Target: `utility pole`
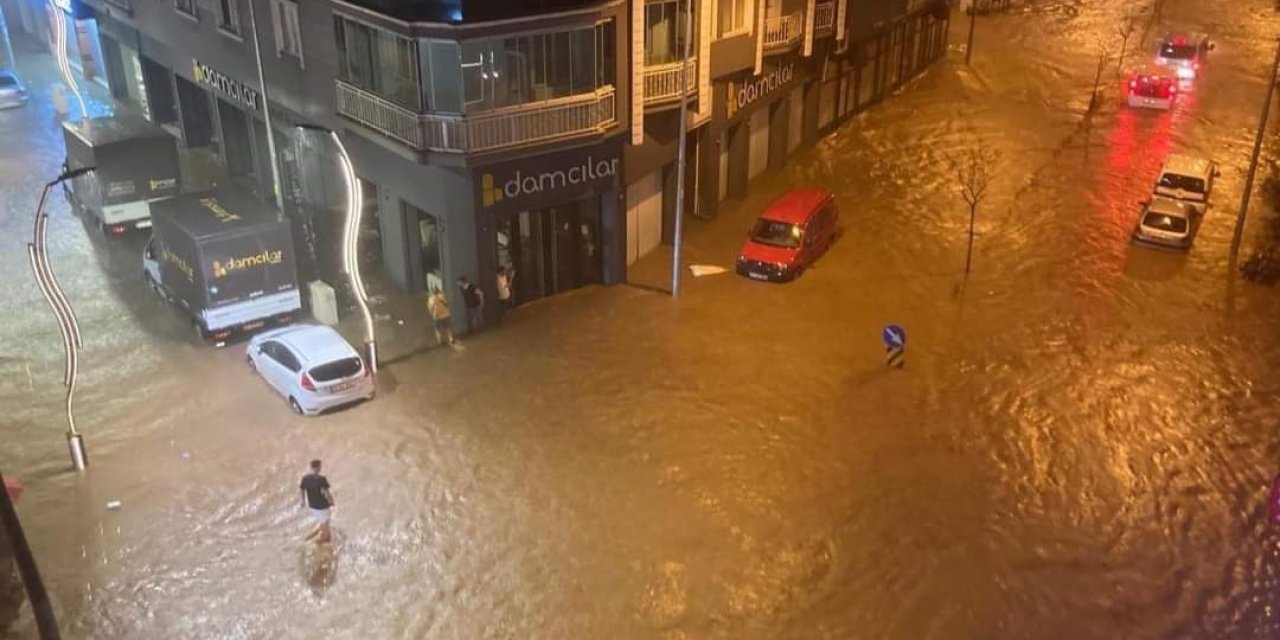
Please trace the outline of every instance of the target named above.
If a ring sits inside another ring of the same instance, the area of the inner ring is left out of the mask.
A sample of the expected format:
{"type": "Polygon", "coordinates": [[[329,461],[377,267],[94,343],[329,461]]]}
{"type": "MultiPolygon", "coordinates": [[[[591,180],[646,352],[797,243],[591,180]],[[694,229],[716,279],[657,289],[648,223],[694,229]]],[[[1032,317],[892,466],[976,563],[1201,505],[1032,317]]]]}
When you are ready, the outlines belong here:
{"type": "Polygon", "coordinates": [[[968,31],[967,40],[965,60],[966,65],[970,65],[974,38],[976,14],[977,12],[976,0],[970,0],[969,7],[970,22],[968,31]]]}
{"type": "Polygon", "coordinates": [[[60,635],[52,605],[38,570],[37,566],[4,482],[2,474],[0,474],[0,528],[0,537],[6,537],[14,555],[18,570],[29,600],[41,640],[60,640],[60,635]]]}
{"type": "Polygon", "coordinates": [[[268,152],[271,164],[272,186],[275,203],[277,207],[277,220],[284,220],[283,191],[283,186],[280,179],[279,164],[270,113],[268,89],[265,80],[256,19],[255,4],[256,0],[248,0],[251,33],[257,73],[259,81],[267,140],[268,152]]]}
{"type": "Polygon", "coordinates": [[[1280,40],[1277,40],[1277,48],[1275,57],[1271,66],[1271,74],[1255,138],[1255,142],[1243,192],[1242,199],[1233,237],[1230,254],[1234,263],[1240,246],[1254,180],[1275,87],[1277,83],[1277,74],[1280,70],[1280,40]]]}
{"type": "Polygon", "coordinates": [[[688,106],[688,78],[690,62],[692,55],[692,15],[693,11],[692,0],[685,0],[683,56],[680,77],[679,137],[677,159],[677,178],[672,265],[672,297],[678,297],[681,283],[681,262],[685,192],[686,160],[688,126],[687,122],[688,106]]]}

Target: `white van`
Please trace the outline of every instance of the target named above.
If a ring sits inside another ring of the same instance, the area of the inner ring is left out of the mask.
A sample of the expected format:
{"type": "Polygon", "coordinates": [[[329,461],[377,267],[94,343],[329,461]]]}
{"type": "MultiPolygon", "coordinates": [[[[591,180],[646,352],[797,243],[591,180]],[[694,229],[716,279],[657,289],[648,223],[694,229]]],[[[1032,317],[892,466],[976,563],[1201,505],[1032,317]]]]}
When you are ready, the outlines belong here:
{"type": "Polygon", "coordinates": [[[1184,202],[1196,209],[1199,214],[1203,214],[1208,206],[1214,178],[1220,174],[1215,163],[1210,160],[1182,154],[1172,154],[1166,160],[1157,179],[1153,192],[1156,196],[1163,196],[1184,202]]]}

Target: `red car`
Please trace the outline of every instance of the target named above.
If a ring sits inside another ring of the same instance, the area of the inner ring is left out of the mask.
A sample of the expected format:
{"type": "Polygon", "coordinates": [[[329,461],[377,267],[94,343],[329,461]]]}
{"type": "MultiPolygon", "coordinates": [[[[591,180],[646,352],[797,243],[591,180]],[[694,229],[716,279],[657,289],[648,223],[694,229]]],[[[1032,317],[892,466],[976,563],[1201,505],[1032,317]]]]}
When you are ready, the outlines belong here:
{"type": "Polygon", "coordinates": [[[736,273],[752,279],[765,281],[786,282],[796,278],[821,255],[825,252],[834,240],[838,217],[837,208],[831,193],[827,190],[814,188],[794,188],[784,194],[768,206],[756,222],[741,250],[736,263],[736,273]]]}

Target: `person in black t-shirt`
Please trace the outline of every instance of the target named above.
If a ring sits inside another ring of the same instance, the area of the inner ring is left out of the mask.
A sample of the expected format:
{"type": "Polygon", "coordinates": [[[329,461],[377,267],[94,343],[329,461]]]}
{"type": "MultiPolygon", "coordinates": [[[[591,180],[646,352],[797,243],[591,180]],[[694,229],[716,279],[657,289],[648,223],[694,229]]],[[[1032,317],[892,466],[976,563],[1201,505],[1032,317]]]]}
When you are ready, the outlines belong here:
{"type": "Polygon", "coordinates": [[[457,281],[458,286],[462,294],[466,308],[468,327],[469,332],[474,332],[478,330],[481,319],[481,311],[484,305],[484,296],[483,291],[473,283],[469,282],[467,278],[461,276],[457,281]]]}
{"type": "Polygon", "coordinates": [[[330,510],[335,504],[330,491],[330,486],[326,477],[320,474],[321,466],[321,461],[317,459],[310,462],[311,471],[302,478],[300,485],[303,508],[309,509],[313,519],[316,523],[315,529],[306,537],[306,541],[315,541],[321,543],[327,543],[331,540],[330,524],[330,510]]]}

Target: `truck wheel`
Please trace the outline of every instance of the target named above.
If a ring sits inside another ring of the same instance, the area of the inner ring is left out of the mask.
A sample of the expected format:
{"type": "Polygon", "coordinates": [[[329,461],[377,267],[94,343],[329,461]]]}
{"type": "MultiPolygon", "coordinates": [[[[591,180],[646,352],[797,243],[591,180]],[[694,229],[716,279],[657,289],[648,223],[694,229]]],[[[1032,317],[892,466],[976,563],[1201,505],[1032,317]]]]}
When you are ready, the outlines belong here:
{"type": "Polygon", "coordinates": [[[193,321],[193,325],[197,338],[202,342],[207,340],[206,334],[204,330],[200,325],[198,321],[193,321]]]}
{"type": "Polygon", "coordinates": [[[294,397],[289,397],[289,403],[290,407],[293,411],[299,415],[304,415],[304,411],[300,405],[294,397]]]}

